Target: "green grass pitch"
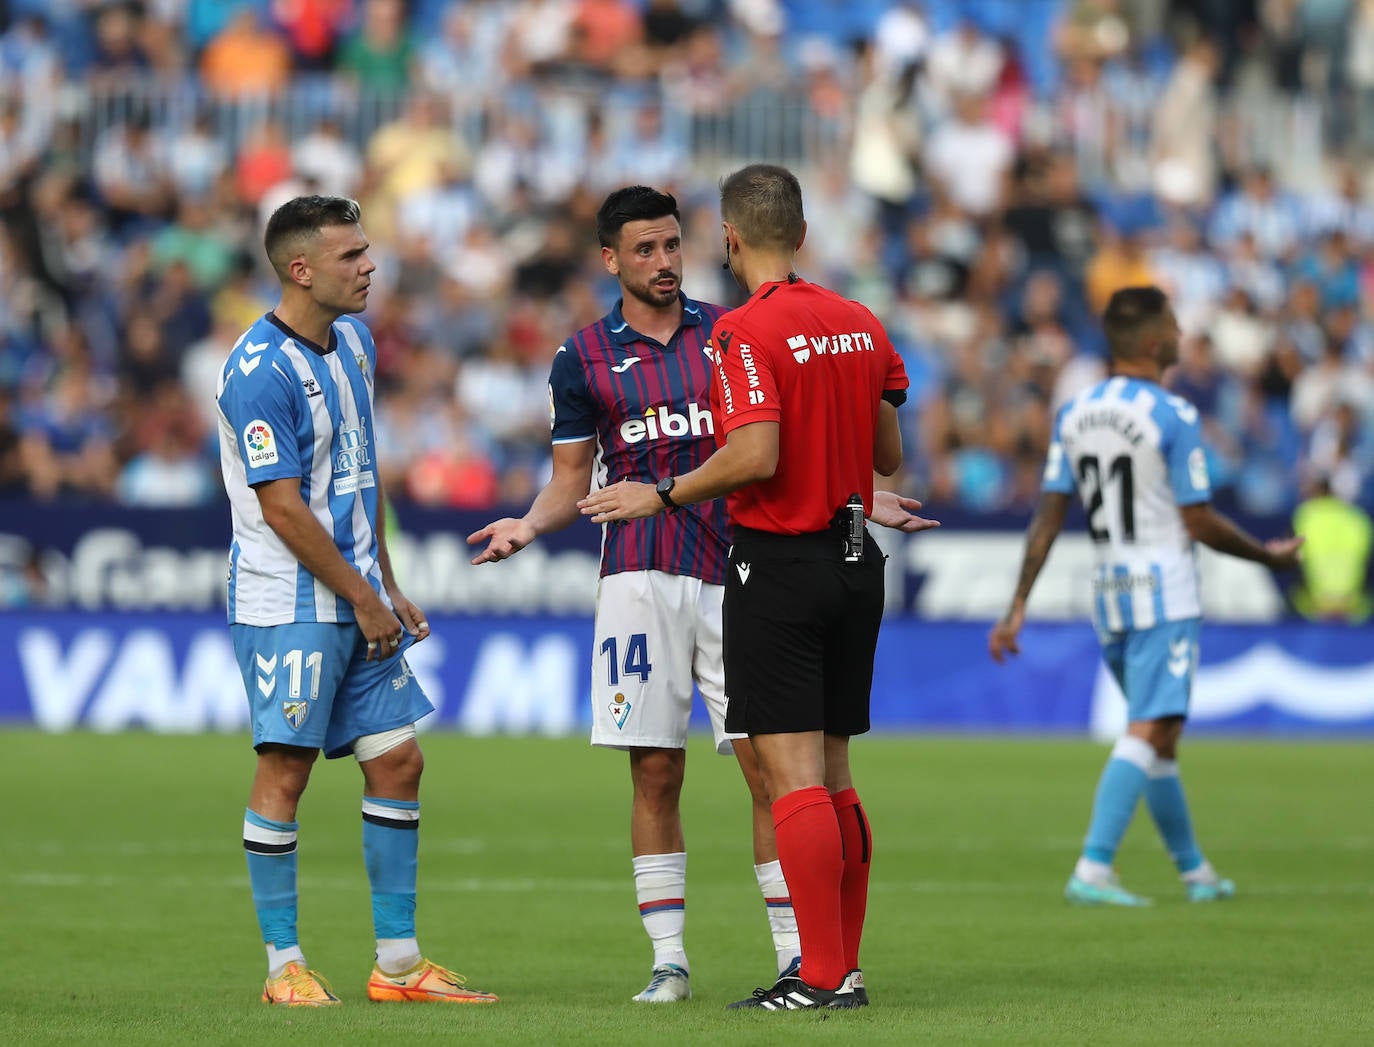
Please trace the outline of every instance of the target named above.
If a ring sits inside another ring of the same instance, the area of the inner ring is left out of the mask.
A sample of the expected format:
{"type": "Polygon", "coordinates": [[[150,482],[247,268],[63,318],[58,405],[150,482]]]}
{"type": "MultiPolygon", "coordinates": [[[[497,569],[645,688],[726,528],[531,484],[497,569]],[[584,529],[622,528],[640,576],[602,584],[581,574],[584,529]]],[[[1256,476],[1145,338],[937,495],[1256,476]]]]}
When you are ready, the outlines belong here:
{"type": "Polygon", "coordinates": [[[1106,749],[1083,741],[876,737],[855,742],[855,771],[874,826],[875,862],[863,960],[873,1005],[865,1011],[813,1014],[726,1013],[722,1008],[771,976],[773,956],[750,860],[747,797],[734,765],[694,738],[683,805],[690,856],[687,936],[695,997],[685,1005],[650,1007],[629,1002],[648,976],[650,953],[637,917],[628,850],[628,772],[623,755],[590,750],[583,741],[427,735],[419,901],[419,940],[429,955],[504,997],[494,1008],[368,1004],[363,993],[373,943],[357,812],[361,777],[349,760],[320,764],[301,809],[301,936],[311,964],[328,975],[345,1006],[325,1011],[271,1009],[257,1002],[265,965],[250,902],[239,830],[253,759],[245,737],[8,733],[0,775],[4,858],[0,865],[0,1040],[7,1044],[227,1044],[361,1042],[551,1045],[572,1044],[1325,1044],[1374,1042],[1374,782],[1368,745],[1188,741],[1182,760],[1203,848],[1240,889],[1233,903],[1189,907],[1142,810],[1118,860],[1126,884],[1158,900],[1144,911],[1072,910],[1060,900],[1106,749]]]}

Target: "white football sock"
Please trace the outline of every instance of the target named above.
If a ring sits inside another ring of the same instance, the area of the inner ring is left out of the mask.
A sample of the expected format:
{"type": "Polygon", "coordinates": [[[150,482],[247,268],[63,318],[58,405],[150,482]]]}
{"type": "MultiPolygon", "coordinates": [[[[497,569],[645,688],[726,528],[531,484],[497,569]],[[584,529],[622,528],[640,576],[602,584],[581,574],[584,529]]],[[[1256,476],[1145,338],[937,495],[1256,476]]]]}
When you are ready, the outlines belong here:
{"type": "Polygon", "coordinates": [[[297,962],[305,967],[305,960],[302,949],[299,945],[290,946],[279,949],[268,943],[266,947],[269,974],[270,978],[280,977],[288,963],[297,962]]]}
{"type": "Polygon", "coordinates": [[[394,975],[408,970],[420,962],[422,957],[416,938],[376,939],[376,964],[383,973],[394,975]]]}
{"type": "Polygon", "coordinates": [[[777,968],[780,975],[801,954],[800,943],[795,914],[780,862],[776,860],[754,866],[757,881],[765,902],[776,955],[777,968]]]}
{"type": "Polygon", "coordinates": [[[684,944],[686,852],[635,856],[633,862],[636,890],[642,922],[653,944],[654,966],[673,964],[689,970],[684,944]]]}
{"type": "Polygon", "coordinates": [[[1091,884],[1100,885],[1109,882],[1113,879],[1113,871],[1111,866],[1085,857],[1079,857],[1074,870],[1074,876],[1083,881],[1091,884]]]}

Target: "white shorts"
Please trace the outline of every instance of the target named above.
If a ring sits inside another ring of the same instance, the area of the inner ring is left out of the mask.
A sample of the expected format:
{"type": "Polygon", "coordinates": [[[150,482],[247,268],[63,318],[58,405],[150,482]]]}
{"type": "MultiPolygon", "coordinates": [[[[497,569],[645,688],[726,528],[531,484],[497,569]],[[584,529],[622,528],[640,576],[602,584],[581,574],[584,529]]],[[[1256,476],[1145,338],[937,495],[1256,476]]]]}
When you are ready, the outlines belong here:
{"type": "Polygon", "coordinates": [[[733,754],[732,740],[747,735],[728,735],[724,729],[726,706],[722,649],[722,586],[657,570],[615,573],[600,579],[595,623],[591,692],[593,708],[592,745],[623,749],[634,747],[686,749],[695,680],[707,708],[718,754],[733,754]]]}

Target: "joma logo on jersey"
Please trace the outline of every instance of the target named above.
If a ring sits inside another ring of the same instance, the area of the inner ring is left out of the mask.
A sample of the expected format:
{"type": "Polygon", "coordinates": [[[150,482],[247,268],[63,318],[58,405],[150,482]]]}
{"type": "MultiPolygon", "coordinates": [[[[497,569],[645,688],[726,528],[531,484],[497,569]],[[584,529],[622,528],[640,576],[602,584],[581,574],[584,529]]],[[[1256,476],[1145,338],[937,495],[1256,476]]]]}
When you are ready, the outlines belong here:
{"type": "Polygon", "coordinates": [[[339,430],[338,439],[339,450],[335,458],[334,469],[336,473],[350,473],[370,464],[369,443],[364,422],[355,428],[339,430]]]}
{"type": "Polygon", "coordinates": [[[867,332],[859,331],[848,333],[823,335],[819,337],[803,335],[792,336],[787,339],[787,345],[793,352],[794,359],[800,364],[805,364],[813,353],[818,356],[847,354],[857,352],[874,352],[875,348],[871,335],[867,332]]]}
{"type": "Polygon", "coordinates": [[[669,411],[667,405],[648,409],[643,419],[631,419],[623,422],[620,428],[620,434],[625,443],[634,444],[646,440],[654,441],[662,438],[699,437],[705,435],[714,435],[714,423],[710,411],[701,407],[695,402],[690,402],[687,415],[669,411]]]}

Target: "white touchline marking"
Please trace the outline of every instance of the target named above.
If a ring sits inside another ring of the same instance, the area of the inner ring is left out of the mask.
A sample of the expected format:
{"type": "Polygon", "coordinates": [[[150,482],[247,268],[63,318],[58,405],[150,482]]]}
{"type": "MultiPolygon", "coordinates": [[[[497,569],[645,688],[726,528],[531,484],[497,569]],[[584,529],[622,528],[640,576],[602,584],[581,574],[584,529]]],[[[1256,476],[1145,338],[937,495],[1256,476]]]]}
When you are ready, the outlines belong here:
{"type": "MultiPolygon", "coordinates": [[[[248,876],[177,876],[151,877],[127,875],[71,873],[44,870],[9,874],[0,881],[18,887],[68,889],[103,889],[138,886],[166,889],[247,888],[248,876]]],[[[421,885],[423,893],[593,893],[624,892],[627,883],[621,879],[447,877],[430,873],[421,885]]],[[[955,881],[931,880],[892,881],[874,880],[870,890],[882,894],[1041,896],[1058,898],[1058,880],[1049,885],[1043,879],[1016,883],[959,880],[955,881]]],[[[1239,901],[1252,897],[1322,896],[1374,896],[1374,885],[1366,882],[1329,883],[1253,882],[1246,880],[1239,886],[1239,901]]],[[[300,890],[357,890],[362,879],[358,877],[300,877],[300,890]]]]}

